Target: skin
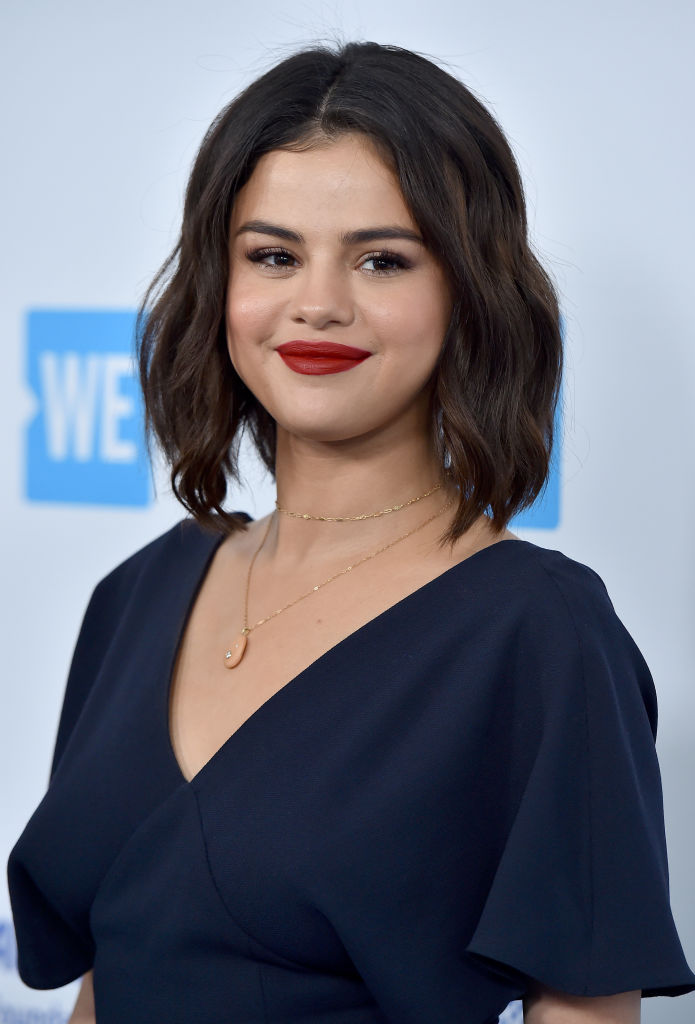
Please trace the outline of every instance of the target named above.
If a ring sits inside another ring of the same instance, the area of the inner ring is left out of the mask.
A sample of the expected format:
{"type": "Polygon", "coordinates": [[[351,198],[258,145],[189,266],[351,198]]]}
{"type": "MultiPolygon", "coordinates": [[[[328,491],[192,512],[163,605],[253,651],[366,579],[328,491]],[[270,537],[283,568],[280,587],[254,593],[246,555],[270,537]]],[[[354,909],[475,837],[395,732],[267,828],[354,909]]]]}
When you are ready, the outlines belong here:
{"type": "MultiPolygon", "coordinates": [[[[444,271],[423,243],[393,174],[366,139],[352,134],[302,151],[275,151],[263,156],[237,198],[231,218],[226,323],[229,354],[236,371],[277,422],[277,495],[281,507],[323,515],[348,516],[379,510],[423,493],[441,476],[428,431],[428,390],[451,314],[451,294],[444,271]],[[286,366],[275,349],[285,341],[298,340],[340,342],[370,351],[369,359],[345,373],[317,376],[299,375],[286,366]],[[347,235],[386,227],[413,237],[356,239],[347,235]]],[[[250,623],[284,605],[340,569],[413,529],[413,534],[321,590],[321,598],[299,602],[252,634],[231,686],[220,656],[243,619],[243,586],[249,562],[270,525],[267,516],[221,543],[191,613],[173,679],[170,712],[171,743],[184,776],[190,779],[262,704],[329,648],[408,594],[487,545],[512,538],[512,534],[494,534],[484,516],[451,547],[439,543],[453,510],[440,511],[450,492],[445,488],[397,513],[358,522],[332,524],[275,516],[253,570],[253,587],[248,591],[250,623]]],[[[570,997],[538,986],[526,999],[526,1024],[636,1024],[639,1020],[639,992],[596,998],[570,997]]],[[[92,1024],[91,977],[87,975],[71,1022],[92,1024]]]]}
{"type": "Polygon", "coordinates": [[[82,982],[73,1012],[68,1021],[68,1024],[96,1024],[93,985],[93,970],[83,976],[82,982]]]}
{"type": "Polygon", "coordinates": [[[546,989],[539,988],[535,993],[524,1000],[524,1024],[639,1024],[641,992],[636,991],[596,998],[576,997],[546,989]]]}
{"type": "Polygon", "coordinates": [[[303,152],[277,151],[264,156],[236,202],[231,225],[231,266],[227,300],[227,333],[230,356],[238,373],[278,423],[284,442],[313,447],[349,443],[380,432],[393,423],[421,426],[425,400],[424,387],[436,363],[451,311],[451,300],[443,269],[419,240],[420,234],[395,187],[392,174],[366,144],[347,137],[332,144],[303,152]],[[352,344],[371,352],[372,356],[351,372],[321,377],[305,377],[288,369],[274,351],[278,343],[297,338],[352,344]],[[411,232],[415,239],[376,238],[371,241],[342,245],[340,234],[382,225],[411,232]],[[289,241],[268,230],[248,230],[259,220],[301,235],[303,241],[289,241]]]}

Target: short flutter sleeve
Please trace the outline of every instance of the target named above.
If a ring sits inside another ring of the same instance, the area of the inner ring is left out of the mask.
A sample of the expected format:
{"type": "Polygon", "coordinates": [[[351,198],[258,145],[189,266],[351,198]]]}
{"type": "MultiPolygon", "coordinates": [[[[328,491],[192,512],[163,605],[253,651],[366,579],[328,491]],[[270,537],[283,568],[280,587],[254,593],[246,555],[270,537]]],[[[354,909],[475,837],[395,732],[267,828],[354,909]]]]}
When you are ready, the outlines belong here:
{"type": "Polygon", "coordinates": [[[115,576],[101,581],[94,590],[88,603],[79,632],[72,659],[64,694],[53,753],[50,776],[53,776],[84,706],[104,655],[109,635],[109,615],[113,600],[112,590],[117,585],[115,576]]]}
{"type": "MultiPolygon", "coordinates": [[[[526,708],[518,718],[527,735],[510,738],[510,750],[526,747],[527,766],[519,797],[468,952],[497,972],[530,977],[549,987],[575,995],[596,996],[641,989],[644,995],[678,995],[695,989],[695,979],[685,960],[671,915],[660,776],[655,747],[657,712],[653,680],[640,653],[615,613],[601,581],[591,570],[549,552],[545,568],[551,595],[519,636],[515,699],[526,708]]],[[[505,768],[512,773],[518,769],[512,757],[505,768]]]]}
{"type": "MultiPolygon", "coordinates": [[[[44,864],[51,858],[50,837],[45,836],[45,846],[37,842],[20,842],[11,853],[8,865],[8,882],[18,947],[18,971],[27,984],[37,988],[54,988],[74,980],[92,967],[94,951],[87,934],[70,920],[70,914],[62,909],[53,897],[43,891],[37,880],[45,874],[44,864]]],[[[51,768],[51,779],[55,775],[72,733],[88,698],[108,633],[109,581],[102,581],[93,593],[84,616],[72,660],[63,702],[51,768]]],[[[42,810],[40,806],[34,817],[40,817],[42,810]]]]}

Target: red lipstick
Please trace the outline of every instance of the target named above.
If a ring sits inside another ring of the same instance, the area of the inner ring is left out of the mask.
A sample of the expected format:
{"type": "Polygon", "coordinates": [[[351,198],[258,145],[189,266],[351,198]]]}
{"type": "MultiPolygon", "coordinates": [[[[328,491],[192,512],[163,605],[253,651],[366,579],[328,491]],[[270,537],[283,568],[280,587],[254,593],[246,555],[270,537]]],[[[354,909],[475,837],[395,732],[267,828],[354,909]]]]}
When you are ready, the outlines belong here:
{"type": "Polygon", "coordinates": [[[295,340],[278,346],[277,351],[287,366],[295,372],[310,375],[318,375],[340,373],[355,367],[371,355],[368,351],[355,347],[336,343],[295,340]]]}

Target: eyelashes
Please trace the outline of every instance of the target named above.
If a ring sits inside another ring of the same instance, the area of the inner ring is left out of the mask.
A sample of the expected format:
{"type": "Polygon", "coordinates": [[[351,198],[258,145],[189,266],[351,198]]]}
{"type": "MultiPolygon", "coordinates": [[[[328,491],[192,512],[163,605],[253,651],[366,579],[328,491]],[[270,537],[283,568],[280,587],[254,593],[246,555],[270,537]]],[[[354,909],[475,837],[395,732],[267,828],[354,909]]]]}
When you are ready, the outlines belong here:
{"type": "Polygon", "coordinates": [[[250,262],[258,264],[264,264],[270,270],[281,270],[292,269],[290,261],[295,258],[286,250],[281,248],[263,248],[259,249],[251,249],[246,252],[246,257],[250,262]],[[282,263],[270,263],[270,259],[277,258],[289,261],[282,263]]]}
{"type": "Polygon", "coordinates": [[[412,264],[401,256],[388,250],[369,254],[362,263],[363,268],[365,263],[382,264],[381,269],[375,269],[367,272],[377,275],[388,275],[403,270],[411,269],[412,264]],[[386,270],[383,266],[383,264],[391,264],[386,270]]]}
{"type": "MultiPolygon", "coordinates": [[[[370,276],[390,276],[411,268],[412,264],[401,255],[387,250],[381,250],[367,255],[362,259],[360,266],[370,276]],[[367,268],[367,264],[373,264],[372,269],[367,268]]],[[[281,247],[267,247],[248,250],[245,255],[250,262],[264,266],[271,273],[292,270],[296,261],[294,256],[287,250],[281,247]]]]}

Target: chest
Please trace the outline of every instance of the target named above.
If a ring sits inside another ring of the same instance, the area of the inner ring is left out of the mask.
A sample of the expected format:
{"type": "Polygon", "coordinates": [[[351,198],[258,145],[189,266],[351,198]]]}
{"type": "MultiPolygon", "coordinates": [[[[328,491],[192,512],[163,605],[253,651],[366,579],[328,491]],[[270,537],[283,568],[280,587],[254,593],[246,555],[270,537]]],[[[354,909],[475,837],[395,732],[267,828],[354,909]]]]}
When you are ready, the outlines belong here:
{"type": "MultiPolygon", "coordinates": [[[[361,566],[352,574],[347,573],[314,591],[316,573],[296,578],[258,574],[249,597],[248,622],[251,627],[240,662],[229,669],[224,656],[239,640],[244,619],[245,567],[223,558],[214,560],[193,603],[183,633],[170,684],[168,712],[171,744],[183,775],[189,779],[196,775],[223,744],[274,695],[287,686],[331,650],[339,659],[344,649],[348,665],[352,656],[344,641],[372,622],[382,626],[381,618],[391,609],[406,601],[448,567],[436,560],[421,566],[402,559],[361,566]]],[[[408,641],[417,647],[417,622],[408,641]]],[[[388,621],[383,642],[389,644],[388,621]]]]}

